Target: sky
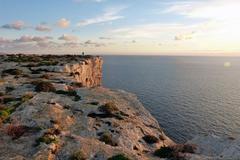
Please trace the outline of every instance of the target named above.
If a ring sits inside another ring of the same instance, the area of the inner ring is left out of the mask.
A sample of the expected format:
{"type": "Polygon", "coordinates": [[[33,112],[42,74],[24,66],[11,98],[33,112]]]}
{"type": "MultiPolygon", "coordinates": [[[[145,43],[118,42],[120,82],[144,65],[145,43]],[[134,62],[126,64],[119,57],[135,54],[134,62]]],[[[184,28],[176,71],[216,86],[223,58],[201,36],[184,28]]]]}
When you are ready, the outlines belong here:
{"type": "Polygon", "coordinates": [[[213,56],[217,55],[226,56],[240,56],[240,0],[0,0],[0,52],[15,53],[61,54],[77,54],[83,51],[88,54],[143,55],[202,55],[213,56]]]}

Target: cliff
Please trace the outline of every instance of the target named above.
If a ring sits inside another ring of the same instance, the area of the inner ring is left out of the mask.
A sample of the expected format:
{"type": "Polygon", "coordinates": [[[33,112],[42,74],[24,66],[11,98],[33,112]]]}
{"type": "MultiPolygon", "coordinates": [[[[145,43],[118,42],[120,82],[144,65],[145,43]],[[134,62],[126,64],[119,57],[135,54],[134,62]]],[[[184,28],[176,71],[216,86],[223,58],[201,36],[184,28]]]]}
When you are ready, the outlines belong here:
{"type": "Polygon", "coordinates": [[[181,159],[189,159],[193,160],[198,159],[237,159],[240,157],[239,140],[232,138],[204,137],[197,137],[185,144],[176,144],[164,134],[158,123],[142,105],[135,95],[121,90],[112,90],[101,87],[103,61],[101,57],[95,56],[55,56],[47,55],[43,56],[29,55],[2,55],[0,58],[0,71],[1,75],[0,82],[0,160],[47,160],[64,160],[68,159],[73,160],[85,160],[89,159],[94,160],[140,160],[168,158],[176,160],[181,159]]]}
{"type": "Polygon", "coordinates": [[[0,68],[1,73],[0,86],[0,118],[1,122],[0,137],[0,159],[82,159],[88,159],[105,160],[115,155],[124,156],[122,154],[132,159],[148,159],[153,157],[153,152],[162,146],[168,146],[175,143],[165,135],[157,122],[141,104],[135,95],[119,90],[112,90],[101,87],[102,69],[102,65],[103,61],[101,57],[89,56],[42,56],[6,55],[1,57],[0,68]]]}

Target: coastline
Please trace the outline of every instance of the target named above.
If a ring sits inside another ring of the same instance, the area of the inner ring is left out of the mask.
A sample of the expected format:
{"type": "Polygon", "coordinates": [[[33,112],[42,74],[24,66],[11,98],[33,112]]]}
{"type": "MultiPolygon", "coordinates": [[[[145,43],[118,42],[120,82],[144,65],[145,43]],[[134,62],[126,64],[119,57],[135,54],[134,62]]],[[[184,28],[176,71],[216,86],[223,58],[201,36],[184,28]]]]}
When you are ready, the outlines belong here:
{"type": "Polygon", "coordinates": [[[232,137],[225,138],[213,136],[197,137],[185,144],[177,144],[166,135],[161,128],[156,120],[139,101],[136,95],[122,90],[114,90],[102,87],[101,88],[103,59],[98,56],[76,56],[71,55],[58,56],[46,55],[42,56],[32,55],[2,55],[0,62],[0,69],[1,73],[0,86],[0,159],[70,159],[74,156],[79,156],[85,159],[102,160],[110,159],[116,156],[125,156],[129,159],[145,160],[150,159],[158,159],[162,157],[178,159],[182,158],[187,159],[236,159],[240,157],[239,144],[239,140],[232,137]]]}

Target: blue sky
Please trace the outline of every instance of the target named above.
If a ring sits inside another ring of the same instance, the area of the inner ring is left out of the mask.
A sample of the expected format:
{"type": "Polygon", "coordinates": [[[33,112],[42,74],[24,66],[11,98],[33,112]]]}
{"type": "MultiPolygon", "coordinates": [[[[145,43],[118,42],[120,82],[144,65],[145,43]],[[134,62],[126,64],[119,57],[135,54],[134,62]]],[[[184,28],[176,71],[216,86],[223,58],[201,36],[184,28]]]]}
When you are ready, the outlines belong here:
{"type": "Polygon", "coordinates": [[[27,0],[0,0],[0,51],[15,53],[21,52],[30,53],[77,53],[83,51],[93,54],[148,54],[181,55],[238,55],[240,50],[240,33],[238,29],[240,26],[240,2],[233,0],[151,0],[84,0],[43,0],[39,1],[27,0]]]}

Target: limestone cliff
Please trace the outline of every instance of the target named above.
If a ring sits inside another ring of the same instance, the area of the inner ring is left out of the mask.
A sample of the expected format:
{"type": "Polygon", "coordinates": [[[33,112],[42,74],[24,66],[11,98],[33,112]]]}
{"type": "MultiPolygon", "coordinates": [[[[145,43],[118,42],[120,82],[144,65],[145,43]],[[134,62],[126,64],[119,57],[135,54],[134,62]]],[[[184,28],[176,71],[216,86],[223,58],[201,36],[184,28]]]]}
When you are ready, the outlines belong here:
{"type": "Polygon", "coordinates": [[[82,83],[83,86],[88,87],[94,87],[99,86],[101,85],[102,77],[102,67],[103,61],[101,57],[92,57],[88,59],[86,59],[77,63],[67,63],[63,68],[64,72],[67,72],[72,74],[77,82],[82,83]]]}
{"type": "Polygon", "coordinates": [[[130,159],[154,159],[153,152],[163,146],[174,145],[174,142],[164,134],[158,123],[140,103],[135,95],[119,90],[112,90],[101,87],[95,87],[101,85],[102,70],[102,57],[86,56],[35,56],[13,55],[11,56],[1,56],[0,69],[1,73],[0,86],[0,159],[63,159],[88,159],[105,160],[116,155],[122,156],[122,153],[130,159]]]}
{"type": "Polygon", "coordinates": [[[64,160],[68,159],[73,160],[141,160],[165,158],[176,159],[239,159],[239,141],[232,138],[228,139],[201,137],[189,142],[199,144],[197,151],[195,145],[189,144],[176,144],[164,134],[158,123],[142,105],[138,100],[136,96],[121,90],[112,90],[101,87],[102,71],[103,58],[96,56],[57,56],[47,55],[43,56],[29,55],[2,55],[0,58],[0,71],[1,75],[0,82],[0,160],[47,160],[64,160]]]}

